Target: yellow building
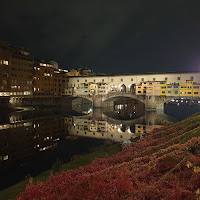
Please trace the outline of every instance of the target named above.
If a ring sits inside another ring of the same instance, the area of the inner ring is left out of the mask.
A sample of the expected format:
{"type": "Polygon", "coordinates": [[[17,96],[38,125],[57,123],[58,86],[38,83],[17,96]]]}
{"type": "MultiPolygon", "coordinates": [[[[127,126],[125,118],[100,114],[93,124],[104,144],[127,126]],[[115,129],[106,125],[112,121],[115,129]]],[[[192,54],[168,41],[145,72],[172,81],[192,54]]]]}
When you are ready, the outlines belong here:
{"type": "Polygon", "coordinates": [[[166,96],[179,96],[180,95],[179,92],[179,85],[177,84],[167,84],[166,89],[166,96]]]}
{"type": "Polygon", "coordinates": [[[67,71],[67,76],[79,76],[80,74],[80,72],[79,71],[75,69],[71,69],[68,73],[67,71]]]}
{"type": "Polygon", "coordinates": [[[166,96],[166,93],[167,81],[161,81],[160,84],[160,95],[162,96],[166,96]]]}
{"type": "Polygon", "coordinates": [[[194,82],[193,83],[193,96],[196,97],[200,97],[200,83],[194,82]]]}
{"type": "Polygon", "coordinates": [[[186,83],[181,83],[179,89],[180,87],[180,96],[193,96],[193,81],[191,80],[187,80],[186,83]]]}
{"type": "Polygon", "coordinates": [[[146,131],[146,125],[140,124],[135,124],[135,133],[138,134],[144,134],[146,131]]]}
{"type": "Polygon", "coordinates": [[[160,82],[156,81],[152,81],[154,82],[146,82],[146,95],[148,96],[155,95],[157,95],[155,96],[160,95],[160,82]]]}
{"type": "Polygon", "coordinates": [[[146,85],[145,84],[147,83],[141,83],[137,85],[136,86],[136,95],[146,95],[146,85]]]}

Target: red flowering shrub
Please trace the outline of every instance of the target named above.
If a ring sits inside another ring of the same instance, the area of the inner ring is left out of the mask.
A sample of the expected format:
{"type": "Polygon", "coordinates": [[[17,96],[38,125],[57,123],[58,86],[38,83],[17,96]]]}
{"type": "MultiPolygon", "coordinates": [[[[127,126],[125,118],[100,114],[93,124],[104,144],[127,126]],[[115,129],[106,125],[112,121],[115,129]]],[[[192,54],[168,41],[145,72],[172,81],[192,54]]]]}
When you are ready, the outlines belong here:
{"type": "Polygon", "coordinates": [[[125,146],[121,152],[109,158],[99,159],[94,160],[91,164],[80,168],[76,170],[71,170],[50,176],[46,182],[39,182],[35,184],[31,181],[26,187],[26,191],[17,197],[18,200],[44,200],[95,200],[93,199],[102,200],[154,200],[191,200],[197,198],[196,193],[200,187],[200,157],[199,153],[200,147],[200,123],[199,125],[200,118],[198,114],[183,121],[158,130],[154,130],[152,134],[130,145],[125,146]],[[191,135],[199,136],[191,139],[191,135]]]}

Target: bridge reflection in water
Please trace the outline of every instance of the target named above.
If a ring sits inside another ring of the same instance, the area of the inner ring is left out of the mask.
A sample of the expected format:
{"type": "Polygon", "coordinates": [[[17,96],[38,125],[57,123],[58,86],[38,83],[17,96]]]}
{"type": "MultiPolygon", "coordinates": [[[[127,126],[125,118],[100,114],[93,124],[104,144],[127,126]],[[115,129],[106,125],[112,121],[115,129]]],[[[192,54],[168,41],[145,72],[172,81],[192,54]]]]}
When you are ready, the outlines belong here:
{"type": "Polygon", "coordinates": [[[143,134],[147,134],[151,133],[154,128],[159,128],[167,124],[171,123],[174,119],[171,118],[164,114],[162,110],[154,111],[145,111],[144,104],[136,100],[131,99],[127,98],[122,98],[124,99],[119,99],[114,102],[114,107],[104,108],[105,109],[95,108],[92,113],[91,110],[86,111],[84,116],[80,116],[66,117],[65,122],[66,129],[69,135],[74,136],[89,137],[117,141],[122,141],[137,137],[143,134]]]}
{"type": "MultiPolygon", "coordinates": [[[[138,136],[142,134],[150,133],[155,128],[159,128],[166,124],[170,123],[169,118],[164,113],[152,112],[145,112],[144,105],[135,101],[130,102],[124,101],[116,101],[113,108],[107,109],[94,109],[88,108],[84,111],[80,109],[72,111],[60,109],[50,109],[36,111],[16,112],[5,115],[5,119],[1,119],[0,124],[0,173],[1,179],[5,181],[9,175],[15,176],[15,170],[11,167],[16,166],[20,166],[28,160],[34,160],[37,162],[38,168],[41,168],[36,158],[39,152],[51,152],[50,149],[56,149],[59,145],[60,141],[71,141],[71,139],[77,139],[85,137],[89,138],[98,139],[117,141],[124,141],[138,136]]],[[[71,147],[68,142],[69,148],[67,149],[60,149],[61,154],[70,153],[70,149],[71,147]]],[[[31,173],[25,165],[24,169],[26,174],[31,173]]],[[[85,144],[86,147],[91,145],[85,144]]]]}

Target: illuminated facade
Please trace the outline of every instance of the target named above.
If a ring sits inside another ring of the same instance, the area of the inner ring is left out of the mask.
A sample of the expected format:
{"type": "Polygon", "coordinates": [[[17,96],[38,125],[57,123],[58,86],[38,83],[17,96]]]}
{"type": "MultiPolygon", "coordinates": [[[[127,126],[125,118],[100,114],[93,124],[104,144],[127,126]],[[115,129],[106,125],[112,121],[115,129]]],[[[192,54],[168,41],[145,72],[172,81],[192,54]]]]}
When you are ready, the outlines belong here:
{"type": "Polygon", "coordinates": [[[33,78],[32,73],[33,75],[33,58],[30,54],[30,52],[26,51],[26,50],[14,47],[9,44],[5,43],[1,43],[0,46],[0,97],[7,96],[13,97],[17,102],[17,98],[32,97],[33,95],[33,89],[32,84],[33,78]]]}
{"type": "Polygon", "coordinates": [[[133,93],[137,95],[158,96],[179,96],[180,92],[179,84],[185,84],[187,80],[191,80],[197,84],[195,90],[196,88],[195,94],[191,92],[191,96],[197,96],[198,89],[198,82],[200,82],[200,72],[191,73],[187,73],[174,73],[152,74],[126,75],[114,76],[100,76],[74,77],[70,77],[68,82],[67,89],[71,89],[72,93],[78,95],[76,94],[95,95],[102,95],[114,92],[120,92],[133,93]],[[97,87],[100,83],[104,84],[106,89],[104,93],[100,93],[99,87],[97,87]],[[88,83],[89,92],[84,92],[84,87],[82,93],[80,87],[88,83]],[[75,91],[78,87],[79,91],[76,93],[75,91]]]}
{"type": "Polygon", "coordinates": [[[34,97],[53,97],[54,95],[54,70],[53,65],[50,64],[45,62],[35,62],[34,71],[34,76],[33,87],[34,97]]]}

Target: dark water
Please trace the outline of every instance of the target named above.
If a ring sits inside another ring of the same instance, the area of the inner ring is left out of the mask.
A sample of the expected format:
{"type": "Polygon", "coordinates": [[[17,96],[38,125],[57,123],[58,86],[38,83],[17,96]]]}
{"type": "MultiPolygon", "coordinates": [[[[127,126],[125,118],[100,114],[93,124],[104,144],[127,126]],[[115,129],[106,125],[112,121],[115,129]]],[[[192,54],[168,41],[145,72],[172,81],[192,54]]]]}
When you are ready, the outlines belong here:
{"type": "Polygon", "coordinates": [[[34,176],[46,170],[50,169],[55,162],[59,159],[62,163],[66,163],[73,159],[74,155],[84,154],[89,152],[93,147],[97,147],[103,144],[108,140],[119,142],[133,138],[151,132],[154,128],[158,128],[176,121],[181,120],[195,113],[200,111],[200,107],[196,106],[165,106],[164,112],[145,112],[144,105],[136,101],[122,100],[115,101],[114,108],[98,109],[93,109],[90,107],[82,108],[78,107],[73,110],[67,109],[49,108],[21,111],[10,113],[1,113],[0,122],[0,181],[0,189],[8,187],[29,176],[34,176]]]}

